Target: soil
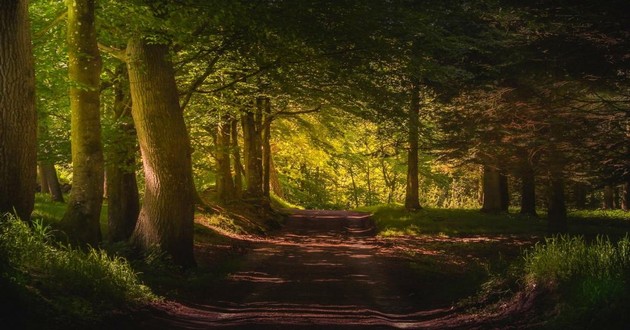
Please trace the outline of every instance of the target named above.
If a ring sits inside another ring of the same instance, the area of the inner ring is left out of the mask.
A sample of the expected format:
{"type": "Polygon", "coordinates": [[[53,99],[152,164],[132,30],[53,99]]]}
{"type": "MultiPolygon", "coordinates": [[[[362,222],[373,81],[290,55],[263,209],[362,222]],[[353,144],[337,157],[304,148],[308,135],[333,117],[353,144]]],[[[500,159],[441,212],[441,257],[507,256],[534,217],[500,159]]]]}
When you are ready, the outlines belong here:
{"type": "MultiPolygon", "coordinates": [[[[513,237],[471,237],[449,238],[442,237],[386,238],[376,237],[373,221],[367,213],[343,211],[297,211],[292,211],[283,229],[268,237],[234,237],[227,247],[234,254],[240,254],[238,266],[224,278],[212,282],[192,294],[175,295],[153,305],[149,311],[139,312],[131,318],[108,324],[120,328],[147,329],[204,329],[211,328],[286,329],[304,328],[311,329],[383,328],[422,329],[510,327],[508,320],[514,316],[498,310],[494,315],[474,315],[456,307],[456,301],[476,292],[480,284],[487,279],[487,271],[482,269],[489,260],[518,254],[523,246],[531,245],[536,240],[513,237]]],[[[200,264],[216,262],[216,246],[197,246],[197,258],[200,264]]]]}

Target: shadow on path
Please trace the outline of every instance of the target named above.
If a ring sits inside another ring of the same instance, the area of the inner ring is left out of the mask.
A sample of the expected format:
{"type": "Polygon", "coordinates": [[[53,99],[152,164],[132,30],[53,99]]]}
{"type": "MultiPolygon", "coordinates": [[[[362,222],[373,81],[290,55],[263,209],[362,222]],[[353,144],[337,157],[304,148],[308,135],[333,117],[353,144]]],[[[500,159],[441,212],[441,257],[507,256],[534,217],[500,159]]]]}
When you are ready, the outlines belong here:
{"type": "Polygon", "coordinates": [[[284,228],[269,238],[250,241],[251,250],[244,256],[239,268],[214,286],[202,299],[193,301],[168,301],[156,304],[151,316],[134,324],[134,329],[203,329],[215,327],[259,329],[292,329],[299,328],[328,329],[360,327],[365,328],[434,328],[459,327],[465,321],[458,318],[448,301],[426,301],[422,295],[428,284],[418,279],[410,268],[408,262],[389,249],[386,242],[375,237],[374,224],[369,214],[344,211],[296,211],[292,212],[284,228]]]}

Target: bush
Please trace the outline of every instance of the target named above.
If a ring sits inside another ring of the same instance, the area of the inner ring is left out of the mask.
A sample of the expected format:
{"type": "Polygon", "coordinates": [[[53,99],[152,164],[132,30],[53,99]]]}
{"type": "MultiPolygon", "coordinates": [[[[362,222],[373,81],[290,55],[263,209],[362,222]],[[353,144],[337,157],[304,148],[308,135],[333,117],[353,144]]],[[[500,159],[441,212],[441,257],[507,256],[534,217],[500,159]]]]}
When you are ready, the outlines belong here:
{"type": "Polygon", "coordinates": [[[557,236],[546,240],[544,244],[538,244],[525,254],[525,279],[527,284],[531,286],[542,286],[558,292],[562,306],[557,321],[561,323],[600,325],[621,325],[628,320],[627,307],[630,302],[630,238],[627,236],[616,243],[612,242],[607,238],[600,236],[590,245],[581,237],[557,236]]]}
{"type": "Polygon", "coordinates": [[[118,257],[110,257],[103,250],[90,249],[86,251],[76,250],[53,241],[51,229],[40,222],[34,222],[32,228],[26,223],[10,216],[0,217],[0,275],[5,283],[28,289],[33,295],[40,296],[49,303],[59,317],[69,317],[73,319],[94,319],[104,311],[132,305],[145,303],[155,298],[150,289],[139,282],[137,275],[125,259],[118,257]]]}

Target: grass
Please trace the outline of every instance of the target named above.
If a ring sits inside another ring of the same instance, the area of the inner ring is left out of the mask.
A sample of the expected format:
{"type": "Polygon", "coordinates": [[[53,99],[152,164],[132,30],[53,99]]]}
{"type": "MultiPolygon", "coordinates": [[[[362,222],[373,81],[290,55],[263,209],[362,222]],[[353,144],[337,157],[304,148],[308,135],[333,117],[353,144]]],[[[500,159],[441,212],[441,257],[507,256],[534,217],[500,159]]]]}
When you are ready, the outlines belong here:
{"type": "MultiPolygon", "coordinates": [[[[35,206],[32,215],[32,219],[38,219],[42,220],[44,224],[54,226],[63,218],[67,204],[59,202],[55,202],[51,200],[50,195],[38,193],[35,196],[35,206]]],[[[102,206],[100,218],[101,232],[103,237],[107,237],[108,229],[107,222],[108,224],[107,215],[107,204],[105,200],[102,206]]],[[[68,196],[64,196],[64,200],[68,200],[68,196]]]]}
{"type": "MultiPolygon", "coordinates": [[[[420,235],[462,236],[473,235],[529,235],[544,236],[547,232],[547,223],[544,217],[531,217],[513,213],[489,214],[483,213],[476,209],[445,209],[425,208],[416,212],[408,212],[400,205],[378,205],[360,208],[356,210],[373,213],[373,217],[378,228],[381,236],[420,235]]],[[[593,211],[569,211],[569,233],[576,235],[584,235],[588,237],[594,237],[601,233],[612,237],[624,235],[630,231],[630,213],[618,210],[614,211],[606,211],[597,210],[593,211]]]]}
{"type": "Polygon", "coordinates": [[[11,216],[3,216],[0,220],[0,282],[8,295],[3,294],[3,300],[22,307],[16,315],[6,315],[13,321],[27,322],[21,325],[28,327],[39,326],[29,323],[41,320],[54,320],[58,325],[66,323],[74,327],[85,322],[90,323],[101,318],[105,313],[115,308],[143,304],[156,298],[149,288],[141,283],[136,273],[125,259],[118,257],[112,257],[102,250],[89,249],[85,251],[76,249],[60,244],[53,240],[52,230],[41,221],[36,221],[31,228],[26,223],[11,216]]]}
{"type": "Polygon", "coordinates": [[[544,233],[546,226],[545,220],[512,214],[497,214],[497,215],[482,213],[477,210],[469,209],[445,209],[425,208],[416,212],[409,212],[399,205],[379,205],[370,207],[359,208],[357,211],[371,212],[382,236],[417,235],[433,235],[456,236],[502,234],[539,234],[544,233]]]}
{"type": "Polygon", "coordinates": [[[543,243],[537,244],[525,254],[524,273],[523,277],[526,284],[532,287],[542,287],[559,294],[561,302],[558,315],[550,325],[557,328],[574,327],[594,328],[604,326],[611,328],[620,328],[630,321],[626,308],[630,303],[630,235],[615,242],[602,235],[589,244],[581,237],[572,237],[567,235],[549,238],[543,243]]]}

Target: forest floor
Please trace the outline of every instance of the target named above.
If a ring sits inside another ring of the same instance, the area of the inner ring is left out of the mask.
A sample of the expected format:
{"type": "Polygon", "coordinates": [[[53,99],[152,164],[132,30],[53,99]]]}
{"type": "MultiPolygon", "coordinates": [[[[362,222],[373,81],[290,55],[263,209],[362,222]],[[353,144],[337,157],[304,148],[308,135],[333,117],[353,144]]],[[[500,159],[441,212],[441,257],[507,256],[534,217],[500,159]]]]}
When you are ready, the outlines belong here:
{"type": "Polygon", "coordinates": [[[523,248],[537,242],[537,237],[495,236],[444,237],[437,236],[378,238],[370,214],[345,211],[291,211],[284,228],[268,237],[235,236],[220,244],[201,240],[195,248],[200,267],[211,267],[223,257],[239,259],[226,276],[187,289],[161,292],[166,297],[148,310],[115,321],[118,328],[150,329],[204,329],[210,327],[271,329],[320,328],[459,328],[494,327],[506,320],[498,312],[493,315],[477,315],[456,302],[475,294],[489,277],[497,264],[506,264],[518,256],[523,248]]]}

